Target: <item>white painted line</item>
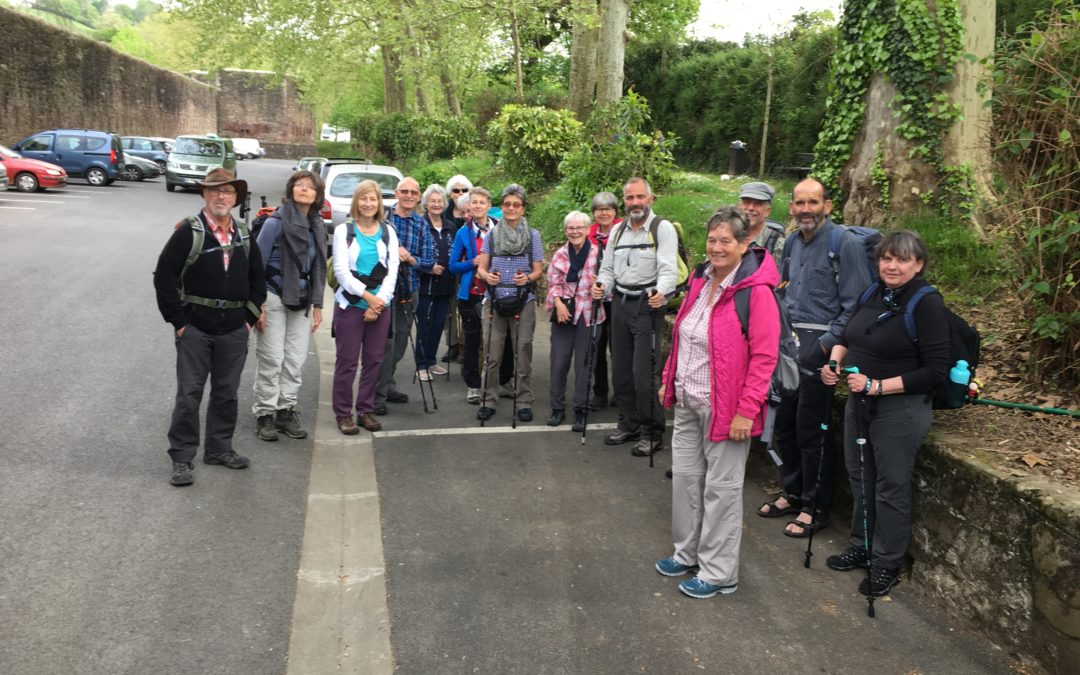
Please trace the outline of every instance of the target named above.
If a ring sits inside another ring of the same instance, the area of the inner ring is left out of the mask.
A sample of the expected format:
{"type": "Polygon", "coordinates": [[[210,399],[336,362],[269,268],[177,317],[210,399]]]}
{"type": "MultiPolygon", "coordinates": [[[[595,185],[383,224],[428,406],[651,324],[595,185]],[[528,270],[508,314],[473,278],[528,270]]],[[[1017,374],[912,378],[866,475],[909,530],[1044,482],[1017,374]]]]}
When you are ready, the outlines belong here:
{"type": "MultiPolygon", "coordinates": [[[[35,197],[54,198],[75,199],[88,200],[93,198],[91,197],[85,197],[54,193],[33,193],[35,197]]],[[[5,195],[10,198],[22,201],[32,201],[32,200],[22,196],[20,192],[15,194],[5,195]]]]}
{"type": "Polygon", "coordinates": [[[361,493],[329,494],[309,494],[308,501],[319,500],[356,500],[374,498],[378,496],[376,492],[363,492],[361,493]]]}
{"type": "Polygon", "coordinates": [[[57,204],[61,204],[66,203],[61,201],[60,202],[52,200],[40,200],[32,199],[16,198],[14,201],[21,203],[36,203],[57,204]]]}
{"type": "Polygon", "coordinates": [[[36,207],[18,207],[4,206],[0,206],[0,209],[13,210],[36,210],[36,207]]]}
{"type": "MultiPolygon", "coordinates": [[[[393,438],[425,436],[469,435],[511,433],[533,433],[554,432],[566,434],[570,430],[569,426],[552,427],[544,426],[520,426],[515,429],[509,426],[489,427],[475,427],[407,430],[395,431],[382,431],[374,432],[370,435],[375,438],[393,438]]],[[[588,425],[587,430],[604,431],[617,429],[617,423],[598,423],[588,425]]],[[[570,433],[577,435],[576,431],[570,433]]]]}

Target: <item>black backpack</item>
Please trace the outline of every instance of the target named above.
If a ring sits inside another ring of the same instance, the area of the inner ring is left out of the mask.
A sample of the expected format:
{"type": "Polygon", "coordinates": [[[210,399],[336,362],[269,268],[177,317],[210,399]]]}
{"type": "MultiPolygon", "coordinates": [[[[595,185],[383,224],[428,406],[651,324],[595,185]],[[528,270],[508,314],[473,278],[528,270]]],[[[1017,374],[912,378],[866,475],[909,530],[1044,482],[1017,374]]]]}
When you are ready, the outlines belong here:
{"type": "MultiPolygon", "coordinates": [[[[946,318],[949,330],[950,363],[954,364],[961,360],[966,361],[973,380],[979,363],[981,338],[977,330],[968,324],[964,319],[945,307],[946,318]]],[[[941,409],[957,409],[967,403],[967,387],[948,381],[932,395],[932,408],[936,410],[941,409]]],[[[918,329],[914,314],[915,309],[922,298],[932,293],[939,293],[933,286],[927,285],[916,289],[904,307],[903,319],[906,332],[913,343],[918,344],[918,329]]],[[[859,299],[858,306],[865,304],[879,288],[879,282],[874,282],[864,290],[859,299]]]]}

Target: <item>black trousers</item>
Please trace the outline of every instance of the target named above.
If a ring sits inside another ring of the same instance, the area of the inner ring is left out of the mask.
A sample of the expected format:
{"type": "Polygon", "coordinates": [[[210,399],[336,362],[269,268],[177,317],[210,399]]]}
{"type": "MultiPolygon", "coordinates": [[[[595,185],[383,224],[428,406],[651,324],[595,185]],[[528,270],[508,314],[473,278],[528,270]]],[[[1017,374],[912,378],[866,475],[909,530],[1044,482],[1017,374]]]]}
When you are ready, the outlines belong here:
{"type": "Polygon", "coordinates": [[[605,319],[600,327],[599,339],[594,357],[593,392],[597,397],[608,396],[609,392],[608,369],[608,354],[611,347],[611,302],[604,302],[605,319]]]}
{"type": "Polygon", "coordinates": [[[176,367],[177,389],[175,403],[168,435],[169,447],[168,453],[173,462],[191,462],[195,458],[199,445],[199,410],[207,378],[211,384],[211,398],[208,405],[205,433],[204,455],[223,455],[233,450],[232,443],[238,412],[238,388],[248,349],[249,332],[246,325],[223,335],[208,334],[190,324],[185,327],[183,335],[175,339],[177,355],[176,367]]]}
{"type": "MultiPolygon", "coordinates": [[[[458,307],[462,322],[462,331],[464,335],[464,356],[462,362],[462,376],[468,388],[480,388],[482,384],[481,372],[479,358],[481,348],[482,332],[481,312],[485,310],[482,304],[483,297],[471,295],[468,301],[458,301],[458,307]]],[[[512,382],[514,371],[514,357],[512,337],[508,330],[503,347],[503,354],[499,371],[499,385],[507,385],[512,382]]]]}
{"type": "Polygon", "coordinates": [[[783,399],[777,409],[773,441],[783,463],[780,469],[785,498],[809,514],[812,503],[818,513],[828,513],[834,493],[834,442],[832,433],[821,429],[823,423],[831,426],[831,411],[835,387],[823,385],[818,373],[808,375],[804,373],[797,394],[793,397],[783,399]],[[821,462],[821,482],[817,483],[818,469],[821,462]]]}
{"type": "Polygon", "coordinates": [[[627,299],[624,303],[617,295],[612,303],[611,337],[612,343],[612,383],[619,410],[619,428],[625,431],[648,433],[651,427],[657,440],[663,434],[665,427],[664,410],[656,398],[662,361],[660,350],[660,331],[665,309],[652,310],[645,301],[627,299]]]}

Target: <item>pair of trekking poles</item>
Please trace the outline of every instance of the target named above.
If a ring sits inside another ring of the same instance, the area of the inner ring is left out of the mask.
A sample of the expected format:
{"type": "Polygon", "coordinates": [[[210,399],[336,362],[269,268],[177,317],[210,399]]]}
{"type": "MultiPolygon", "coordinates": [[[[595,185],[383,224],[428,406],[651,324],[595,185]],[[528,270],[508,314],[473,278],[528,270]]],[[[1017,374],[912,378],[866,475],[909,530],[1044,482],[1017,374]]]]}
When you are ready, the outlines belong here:
{"type": "MultiPolygon", "coordinates": [[[[521,286],[515,286],[517,290],[517,300],[513,316],[513,328],[511,332],[511,349],[513,353],[514,365],[512,385],[513,386],[512,429],[516,429],[518,406],[518,354],[521,313],[529,293],[534,286],[531,282],[521,286]]],[[[495,309],[495,287],[489,285],[487,290],[488,300],[488,333],[484,353],[484,370],[482,386],[481,407],[485,407],[489,381],[491,337],[494,325],[495,309]]],[[[486,418],[481,417],[481,427],[485,426],[486,418]]],[[[528,274],[528,270],[522,268],[521,273],[528,274]]]]}
{"type": "MultiPolygon", "coordinates": [[[[874,619],[875,615],[872,581],[872,551],[866,494],[865,457],[864,453],[868,435],[865,419],[860,411],[856,417],[856,425],[858,432],[856,442],[859,451],[861,504],[863,531],[863,540],[867,561],[867,582],[868,616],[874,619]]],[[[817,519],[816,505],[818,492],[821,486],[825,449],[825,440],[829,427],[827,423],[821,423],[821,443],[814,495],[811,504],[811,517],[817,519]]],[[[803,567],[810,569],[813,539],[816,527],[811,525],[803,567]]],[[[860,372],[857,366],[849,366],[842,369],[843,374],[856,374],[860,372]]],[[[835,360],[829,362],[828,367],[837,373],[838,364],[835,360]]],[[[861,406],[866,404],[865,396],[861,396],[856,402],[861,406]]],[[[858,395],[853,392],[848,395],[858,395]]]]}

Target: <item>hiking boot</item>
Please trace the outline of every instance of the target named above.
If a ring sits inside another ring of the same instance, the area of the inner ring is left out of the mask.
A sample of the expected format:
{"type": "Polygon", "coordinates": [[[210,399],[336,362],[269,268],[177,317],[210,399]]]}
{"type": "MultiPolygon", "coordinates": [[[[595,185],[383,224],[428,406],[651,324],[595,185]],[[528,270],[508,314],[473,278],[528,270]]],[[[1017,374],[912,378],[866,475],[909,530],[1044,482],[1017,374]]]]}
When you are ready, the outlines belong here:
{"type": "Polygon", "coordinates": [[[572,424],[571,429],[573,432],[580,433],[585,431],[586,415],[581,412],[575,412],[574,420],[572,424]]]}
{"type": "Polygon", "coordinates": [[[718,594],[730,594],[736,592],[737,588],[737,584],[728,585],[724,586],[707,582],[696,576],[691,579],[684,581],[679,584],[679,590],[686,595],[694,598],[703,599],[711,598],[718,594]]]}
{"type": "Polygon", "coordinates": [[[647,438],[641,438],[631,450],[631,455],[638,457],[647,457],[663,450],[662,440],[658,439],[653,441],[647,438]]]}
{"type": "Polygon", "coordinates": [[[900,570],[881,567],[873,567],[870,573],[869,584],[867,578],[863,578],[859,586],[859,593],[867,596],[869,588],[875,598],[886,595],[890,589],[899,583],[900,579],[900,570]]]}
{"type": "Polygon", "coordinates": [[[403,392],[397,391],[392,391],[388,393],[386,400],[391,403],[400,404],[407,403],[409,400],[409,396],[403,392]]]}
{"type": "Polygon", "coordinates": [[[193,481],[192,471],[194,467],[192,463],[188,462],[173,462],[170,484],[174,486],[184,486],[191,485],[193,481]]]}
{"type": "Polygon", "coordinates": [[[698,569],[698,565],[685,565],[677,561],[674,557],[670,557],[657,561],[654,568],[663,575],[671,577],[681,576],[698,569]]]}
{"type": "Polygon", "coordinates": [[[838,571],[849,571],[867,566],[867,557],[866,550],[852,546],[848,546],[850,547],[840,554],[829,556],[826,561],[826,565],[831,569],[838,571]]]}
{"type": "Polygon", "coordinates": [[[232,469],[243,469],[249,467],[249,460],[231,450],[219,455],[211,455],[204,452],[203,459],[204,463],[210,465],[222,465],[232,469]]]}
{"type": "Polygon", "coordinates": [[[277,441],[279,437],[275,427],[274,415],[270,414],[257,417],[257,428],[256,433],[259,439],[270,442],[277,441]]]}
{"type": "Polygon", "coordinates": [[[294,439],[302,439],[307,437],[308,432],[300,427],[299,420],[299,413],[291,408],[277,411],[275,423],[276,429],[284,433],[288,436],[294,439]]]}
{"type": "Polygon", "coordinates": [[[533,419],[533,414],[531,408],[522,408],[518,410],[517,416],[519,421],[524,422],[531,422],[533,419]]]}
{"type": "Polygon", "coordinates": [[[636,441],[640,439],[640,432],[636,431],[626,431],[622,429],[617,429],[615,432],[605,437],[604,444],[611,445],[617,445],[632,441],[636,441]]]}
{"type": "Polygon", "coordinates": [[[381,416],[384,416],[388,414],[388,408],[384,402],[376,402],[374,405],[374,414],[381,416]]]}
{"type": "Polygon", "coordinates": [[[359,427],[357,426],[353,416],[348,415],[346,416],[339,416],[336,418],[339,431],[343,434],[348,435],[354,435],[359,433],[359,427]]]}
{"type": "Polygon", "coordinates": [[[565,419],[565,412],[562,410],[553,410],[550,417],[547,421],[547,425],[552,427],[556,427],[563,423],[565,419]]]}
{"type": "Polygon", "coordinates": [[[495,413],[495,409],[486,406],[482,406],[477,413],[477,419],[483,421],[489,420],[495,413]]]}
{"type": "Polygon", "coordinates": [[[475,388],[469,387],[467,393],[466,400],[468,404],[478,405],[480,402],[480,394],[481,390],[479,388],[475,388]]]}

